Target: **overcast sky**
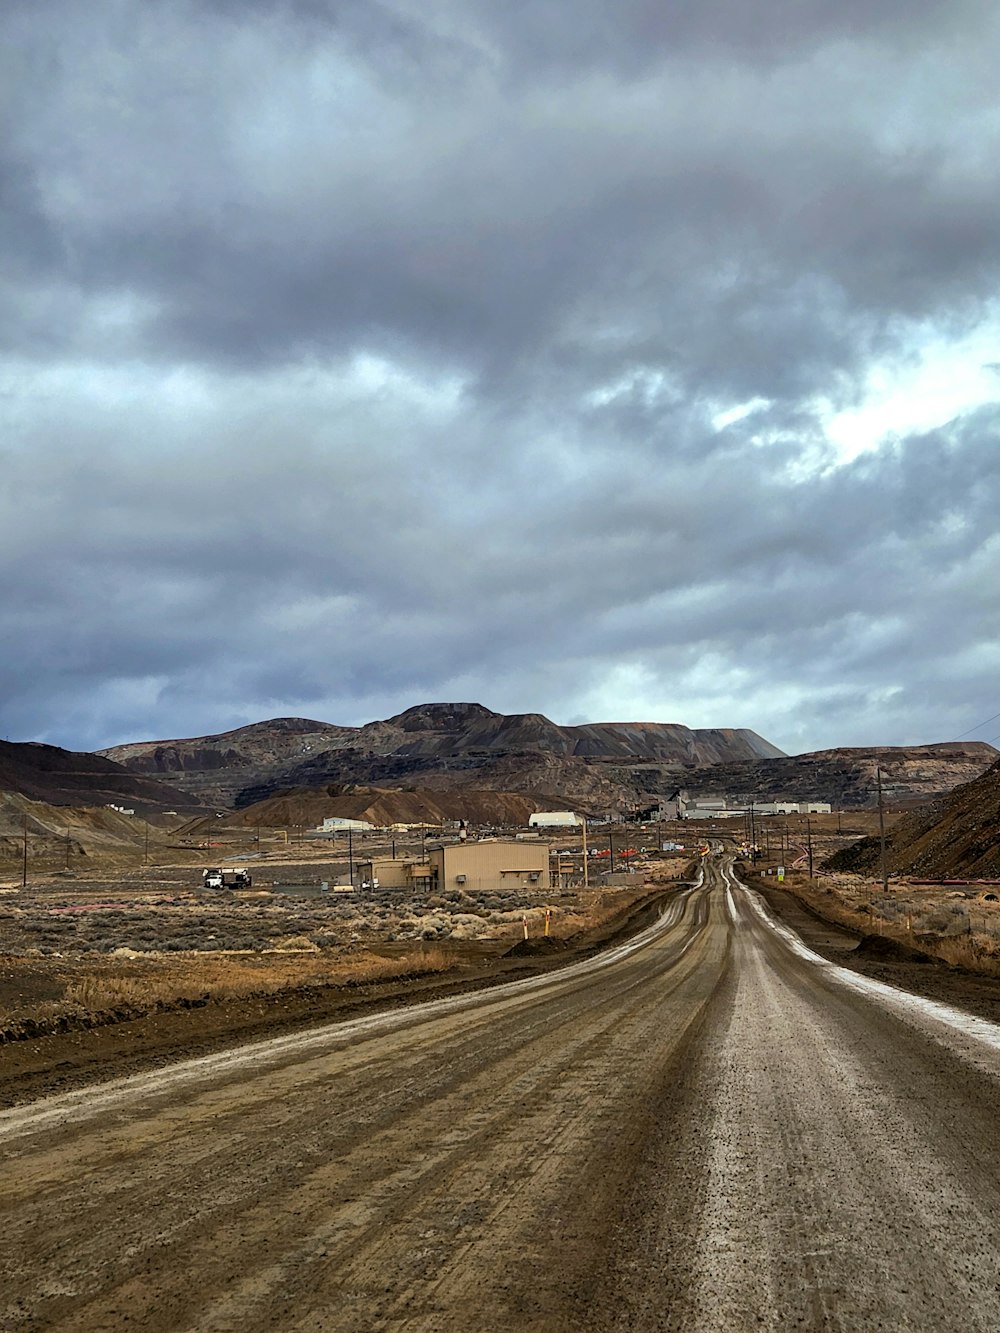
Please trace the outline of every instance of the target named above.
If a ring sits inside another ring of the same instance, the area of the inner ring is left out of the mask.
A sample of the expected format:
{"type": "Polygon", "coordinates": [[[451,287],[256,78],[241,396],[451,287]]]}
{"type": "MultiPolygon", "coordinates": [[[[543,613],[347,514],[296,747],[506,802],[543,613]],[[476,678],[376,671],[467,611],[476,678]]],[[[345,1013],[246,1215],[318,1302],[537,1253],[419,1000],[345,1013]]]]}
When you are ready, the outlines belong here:
{"type": "MultiPolygon", "coordinates": [[[[542,711],[558,722],[646,720],[753,728],[785,750],[951,740],[1000,710],[1000,221],[999,8],[990,0],[94,0],[36,0],[3,6],[0,162],[0,549],[3,557],[1,735],[79,748],[212,732],[283,714],[358,724],[426,700],[476,700],[501,712],[542,711]]],[[[972,732],[994,740],[1000,719],[972,732]]]]}

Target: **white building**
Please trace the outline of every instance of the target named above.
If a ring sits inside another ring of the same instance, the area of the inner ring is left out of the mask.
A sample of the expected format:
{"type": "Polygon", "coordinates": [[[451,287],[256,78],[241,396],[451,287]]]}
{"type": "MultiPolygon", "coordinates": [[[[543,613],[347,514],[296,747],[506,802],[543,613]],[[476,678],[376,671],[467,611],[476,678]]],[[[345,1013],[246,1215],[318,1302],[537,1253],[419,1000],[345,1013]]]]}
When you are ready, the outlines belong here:
{"type": "Polygon", "coordinates": [[[375,825],[367,821],[340,817],[325,817],[321,827],[321,832],[368,832],[374,830],[375,825]]]}
{"type": "Polygon", "coordinates": [[[548,812],[536,812],[531,815],[528,822],[529,828],[554,828],[577,827],[583,825],[583,819],[572,811],[550,811],[548,812]]]}

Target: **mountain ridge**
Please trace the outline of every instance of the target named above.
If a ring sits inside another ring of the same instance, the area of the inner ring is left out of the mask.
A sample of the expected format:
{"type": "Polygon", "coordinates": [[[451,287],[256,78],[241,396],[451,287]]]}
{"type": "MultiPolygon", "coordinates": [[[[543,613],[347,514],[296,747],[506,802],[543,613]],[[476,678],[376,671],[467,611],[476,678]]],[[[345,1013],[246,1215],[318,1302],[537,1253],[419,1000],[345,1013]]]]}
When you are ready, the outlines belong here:
{"type": "MultiPolygon", "coordinates": [[[[352,728],[300,718],[279,718],[204,737],[128,743],[98,751],[134,772],[169,778],[213,803],[243,806],[287,788],[341,782],[380,785],[430,779],[427,785],[440,787],[461,774],[483,776],[489,789],[574,790],[611,805],[625,798],[619,780],[587,770],[594,766],[662,761],[679,766],[719,761],[783,756],[783,752],[749,728],[691,728],[675,723],[600,723],[560,726],[541,713],[499,714],[478,703],[433,703],[413,706],[392,717],[352,728]]],[[[473,777],[461,776],[458,785],[479,785],[473,777]]]]}
{"type": "Polygon", "coordinates": [[[931,799],[977,776],[997,758],[997,750],[982,742],[950,742],[908,747],[842,747],[790,756],[749,728],[690,728],[678,723],[642,722],[556,724],[542,713],[500,714],[476,702],[438,702],[415,705],[391,717],[354,727],[301,718],[276,718],[204,737],[130,743],[100,751],[135,772],[173,782],[214,805],[241,809],[289,790],[341,784],[375,788],[419,788],[440,794],[459,788],[511,792],[596,813],[636,809],[685,787],[693,794],[743,794],[756,801],[777,798],[827,800],[840,809],[873,805],[876,762],[881,764],[887,793],[896,805],[931,799]]]}
{"type": "Polygon", "coordinates": [[[151,776],[129,770],[119,763],[101,754],[71,751],[43,743],[0,741],[0,790],[12,791],[36,801],[63,806],[124,804],[130,807],[153,810],[203,808],[204,802],[190,794],[151,776]]]}

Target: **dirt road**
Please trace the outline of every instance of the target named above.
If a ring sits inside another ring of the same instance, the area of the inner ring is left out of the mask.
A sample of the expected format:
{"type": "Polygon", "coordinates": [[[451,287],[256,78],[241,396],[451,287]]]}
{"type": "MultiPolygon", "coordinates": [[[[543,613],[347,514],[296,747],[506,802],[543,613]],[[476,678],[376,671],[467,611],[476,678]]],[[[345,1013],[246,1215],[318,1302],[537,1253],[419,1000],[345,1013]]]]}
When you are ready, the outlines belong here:
{"type": "Polygon", "coordinates": [[[1000,1027],[898,994],[814,956],[770,921],[758,898],[734,883],[724,862],[708,866],[704,884],[679,892],[659,924],[602,957],[472,998],[466,995],[292,1035],[0,1113],[1,1324],[4,1328],[257,1330],[772,1329],[994,1329],[1000,1326],[1000,1027]]]}

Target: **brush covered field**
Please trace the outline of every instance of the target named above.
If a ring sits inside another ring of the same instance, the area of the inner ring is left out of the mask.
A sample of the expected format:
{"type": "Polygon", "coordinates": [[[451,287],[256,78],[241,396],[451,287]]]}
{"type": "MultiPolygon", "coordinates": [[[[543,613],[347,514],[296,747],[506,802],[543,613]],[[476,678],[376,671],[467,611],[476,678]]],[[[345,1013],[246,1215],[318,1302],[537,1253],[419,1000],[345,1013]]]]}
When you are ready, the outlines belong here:
{"type": "MultiPolygon", "coordinates": [[[[155,1011],[307,989],[340,988],[486,968],[517,945],[524,949],[525,920],[529,947],[555,949],[621,913],[623,907],[651,889],[645,876],[636,874],[633,887],[472,893],[452,889],[438,895],[334,893],[306,898],[270,891],[270,879],[314,881],[335,877],[337,867],[311,862],[255,867],[255,887],[238,893],[202,890],[199,871],[187,866],[98,871],[85,877],[52,874],[32,885],[0,885],[0,1041],[119,1021],[155,1011]]],[[[688,862],[662,860],[651,877],[654,886],[681,876],[688,862]]]]}
{"type": "Polygon", "coordinates": [[[1000,884],[922,884],[898,877],[888,878],[888,891],[870,877],[841,873],[816,875],[813,879],[798,871],[785,884],[812,912],[863,937],[873,935],[898,945],[901,951],[921,954],[945,964],[1000,979],[1000,884]]]}

